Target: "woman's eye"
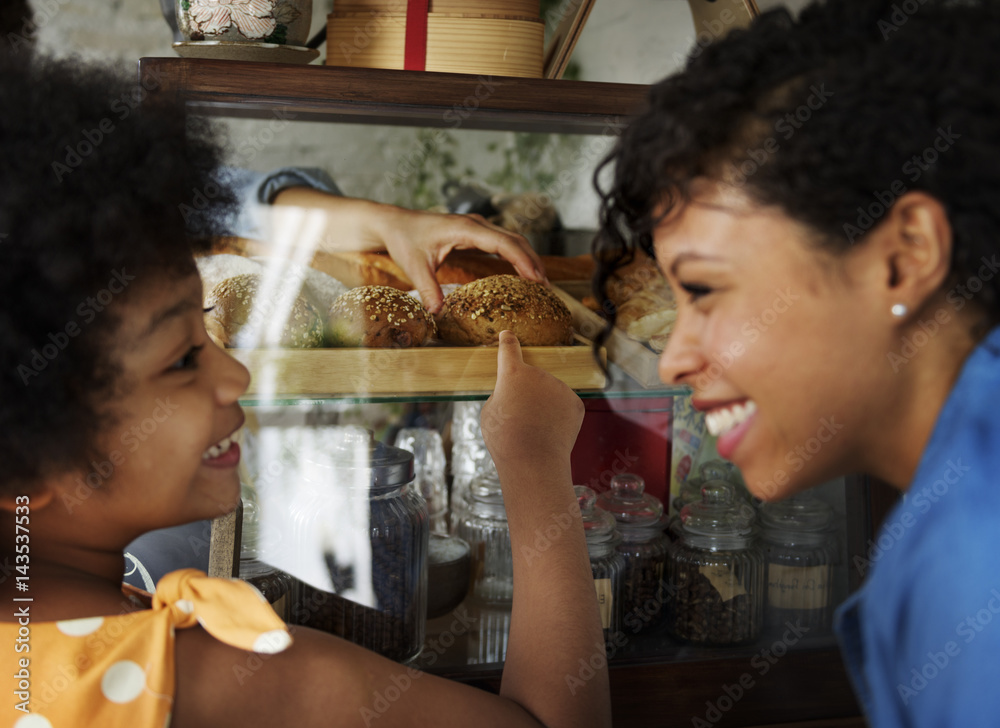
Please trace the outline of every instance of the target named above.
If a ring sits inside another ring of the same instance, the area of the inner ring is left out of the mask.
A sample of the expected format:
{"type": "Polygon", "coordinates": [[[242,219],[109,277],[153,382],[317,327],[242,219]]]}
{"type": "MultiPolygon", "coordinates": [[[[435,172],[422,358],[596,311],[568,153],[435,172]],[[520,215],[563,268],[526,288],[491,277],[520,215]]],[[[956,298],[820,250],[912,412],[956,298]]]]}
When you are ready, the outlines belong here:
{"type": "Polygon", "coordinates": [[[197,363],[198,355],[205,346],[201,345],[199,346],[194,346],[183,356],[172,364],[169,368],[172,371],[192,370],[197,368],[197,363]]]}
{"type": "Polygon", "coordinates": [[[694,302],[703,297],[711,293],[712,289],[706,286],[695,284],[685,283],[680,285],[681,289],[685,291],[689,296],[690,301],[694,302]]]}

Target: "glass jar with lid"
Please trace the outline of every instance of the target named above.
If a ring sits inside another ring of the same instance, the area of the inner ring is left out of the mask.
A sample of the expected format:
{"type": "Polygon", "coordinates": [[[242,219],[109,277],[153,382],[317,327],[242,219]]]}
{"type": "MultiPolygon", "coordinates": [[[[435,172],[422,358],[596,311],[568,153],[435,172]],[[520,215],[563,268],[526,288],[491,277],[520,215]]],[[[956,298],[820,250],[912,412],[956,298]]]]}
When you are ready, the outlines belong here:
{"type": "Polygon", "coordinates": [[[786,623],[799,624],[813,635],[830,630],[833,596],[833,566],[837,557],[833,510],[829,505],[810,493],[801,493],[779,502],[763,504],[758,511],[766,570],[766,596],[765,623],[770,632],[779,632],[786,629],[786,623]]]}
{"type": "Polygon", "coordinates": [[[606,644],[621,631],[621,580],[624,567],[624,557],[616,551],[621,540],[614,517],[609,513],[597,507],[597,495],[591,488],[577,484],[574,488],[581,514],[594,582],[600,608],[602,625],[606,644]]]}
{"type": "Polygon", "coordinates": [[[629,472],[613,476],[610,485],[610,490],[599,495],[596,501],[599,507],[614,516],[621,539],[616,551],[624,557],[620,589],[622,625],[634,633],[656,624],[662,616],[667,591],[663,574],[668,551],[668,540],[664,533],[665,517],[663,505],[659,499],[644,492],[645,482],[641,476],[629,472]]]}
{"type": "Polygon", "coordinates": [[[752,642],[759,637],[762,625],[764,572],[762,555],[756,541],[754,508],[735,495],[732,485],[717,480],[703,486],[701,501],[684,506],[679,519],[678,542],[673,546],[668,563],[668,578],[674,588],[668,600],[668,626],[675,637],[686,642],[710,645],[730,645],[752,642]]]}
{"type": "Polygon", "coordinates": [[[400,430],[395,437],[395,446],[414,454],[415,486],[427,503],[431,533],[448,534],[448,494],[445,471],[446,463],[441,436],[437,430],[424,427],[408,427],[400,430]]]}
{"type": "Polygon", "coordinates": [[[238,577],[255,587],[284,621],[290,621],[294,596],[294,579],[288,574],[260,560],[259,545],[259,507],[251,492],[244,485],[242,501],[243,510],[238,577]]]}
{"type": "Polygon", "coordinates": [[[421,651],[425,637],[429,527],[426,501],[413,486],[414,473],[413,454],[375,441],[371,431],[355,426],[339,426],[308,434],[309,443],[303,450],[311,461],[295,470],[299,481],[293,484],[298,496],[292,499],[287,509],[301,571],[290,570],[300,580],[292,621],[327,631],[400,662],[412,661],[421,651]],[[321,563],[324,579],[307,580],[305,564],[321,563]]]}
{"type": "Polygon", "coordinates": [[[509,529],[499,477],[491,458],[477,473],[468,488],[467,505],[458,527],[458,536],[469,544],[471,552],[470,596],[488,604],[510,604],[513,594],[513,563],[509,529]]]}
{"type": "Polygon", "coordinates": [[[469,487],[479,473],[491,467],[491,458],[482,435],[480,420],[483,402],[479,401],[454,402],[451,426],[451,437],[452,441],[450,469],[452,478],[449,500],[450,526],[451,532],[457,535],[469,501],[469,487]]]}

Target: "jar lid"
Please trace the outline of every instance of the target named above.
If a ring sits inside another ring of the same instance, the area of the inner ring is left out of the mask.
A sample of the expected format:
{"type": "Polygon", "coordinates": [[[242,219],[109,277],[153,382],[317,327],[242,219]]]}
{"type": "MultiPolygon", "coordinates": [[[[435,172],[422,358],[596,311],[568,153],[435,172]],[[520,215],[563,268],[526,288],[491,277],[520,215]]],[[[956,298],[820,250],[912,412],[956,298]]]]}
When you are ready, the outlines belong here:
{"type": "Polygon", "coordinates": [[[431,479],[439,478],[443,479],[446,468],[446,461],[441,437],[439,432],[435,429],[419,427],[402,428],[397,434],[394,443],[396,447],[413,453],[416,477],[431,479]]]}
{"type": "Polygon", "coordinates": [[[797,534],[809,534],[824,533],[830,530],[834,517],[833,510],[830,505],[809,493],[800,493],[781,501],[763,503],[759,509],[760,522],[766,536],[780,533],[797,534]]]}
{"type": "Polygon", "coordinates": [[[375,440],[373,432],[363,427],[354,425],[332,427],[332,437],[330,456],[334,466],[345,471],[351,471],[355,476],[368,470],[368,477],[358,480],[358,484],[366,484],[372,488],[383,488],[403,485],[412,481],[414,477],[414,457],[411,452],[384,444],[375,440]]]}
{"type": "Polygon", "coordinates": [[[722,480],[728,482],[735,482],[734,474],[738,478],[739,474],[734,465],[720,459],[714,459],[704,462],[699,466],[697,476],[703,482],[707,482],[713,480],[722,480]]]}
{"type": "Polygon", "coordinates": [[[469,500],[473,501],[492,504],[502,504],[503,500],[502,488],[497,470],[492,458],[487,458],[474,475],[469,487],[469,500]]]}
{"type": "Polygon", "coordinates": [[[700,536],[731,537],[745,538],[752,535],[755,517],[753,508],[741,498],[737,497],[734,487],[727,482],[716,480],[703,484],[701,492],[701,500],[684,506],[679,515],[683,532],[700,536]]]}
{"type": "Polygon", "coordinates": [[[597,494],[588,486],[575,485],[574,490],[581,513],[586,539],[589,545],[599,544],[613,541],[618,537],[615,518],[609,513],[597,507],[597,494]]]}
{"type": "Polygon", "coordinates": [[[662,502],[657,498],[644,492],[645,484],[641,476],[631,473],[623,473],[612,477],[610,490],[597,496],[598,506],[612,515],[622,528],[646,528],[660,524],[664,510],[662,502]]]}
{"type": "Polygon", "coordinates": [[[699,477],[691,477],[681,485],[678,494],[672,502],[674,507],[675,511],[679,511],[689,504],[701,501],[701,489],[705,482],[699,477]]]}
{"type": "Polygon", "coordinates": [[[738,496],[745,493],[745,485],[740,472],[733,463],[716,458],[703,462],[698,466],[696,471],[690,474],[685,482],[681,485],[675,505],[677,510],[690,503],[701,501],[701,488],[707,483],[714,481],[723,481],[736,486],[736,492],[738,496]]]}

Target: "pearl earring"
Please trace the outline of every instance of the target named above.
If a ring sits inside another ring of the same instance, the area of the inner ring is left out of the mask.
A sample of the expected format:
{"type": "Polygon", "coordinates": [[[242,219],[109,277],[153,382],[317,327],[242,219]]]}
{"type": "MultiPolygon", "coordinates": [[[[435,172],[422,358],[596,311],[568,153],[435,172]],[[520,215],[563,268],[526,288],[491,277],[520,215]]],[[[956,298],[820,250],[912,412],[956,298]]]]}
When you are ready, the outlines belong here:
{"type": "Polygon", "coordinates": [[[908,309],[906,305],[901,303],[896,303],[891,307],[891,311],[892,315],[896,317],[901,318],[907,315],[908,309]]]}

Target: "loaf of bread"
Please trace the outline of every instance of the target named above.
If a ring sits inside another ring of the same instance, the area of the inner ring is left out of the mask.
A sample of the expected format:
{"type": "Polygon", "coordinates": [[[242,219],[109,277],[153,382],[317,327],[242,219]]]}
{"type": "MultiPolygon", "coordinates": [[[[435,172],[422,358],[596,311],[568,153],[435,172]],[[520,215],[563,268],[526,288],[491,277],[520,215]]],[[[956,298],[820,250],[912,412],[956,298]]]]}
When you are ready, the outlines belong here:
{"type": "Polygon", "coordinates": [[[323,346],[323,328],[321,316],[317,309],[300,294],[298,288],[280,284],[269,287],[264,295],[264,276],[254,273],[244,273],[223,280],[214,286],[205,298],[205,306],[210,308],[205,317],[206,328],[215,340],[227,347],[240,348],[309,348],[323,346]],[[275,326],[276,321],[283,322],[281,326],[275,326]]]}
{"type": "MultiPolygon", "coordinates": [[[[654,262],[647,256],[641,255],[629,264],[617,270],[607,283],[607,295],[615,306],[616,313],[615,326],[623,331],[631,338],[646,344],[659,353],[663,350],[672,331],[677,316],[676,303],[668,284],[654,262]]],[[[591,295],[582,300],[584,304],[596,311],[600,310],[596,300],[591,295]]]]}
{"type": "Polygon", "coordinates": [[[320,312],[328,311],[337,297],[346,291],[348,287],[332,277],[320,271],[284,258],[258,256],[250,258],[234,254],[215,254],[198,257],[196,261],[199,273],[202,280],[204,294],[207,296],[217,284],[228,278],[245,273],[255,273],[267,277],[276,276],[283,288],[287,286],[297,287],[301,295],[320,312]]]}
{"type": "Polygon", "coordinates": [[[336,347],[404,348],[423,345],[435,337],[437,332],[434,320],[417,300],[405,293],[392,287],[374,285],[351,289],[337,298],[330,310],[326,328],[326,345],[336,347]]]}
{"type": "Polygon", "coordinates": [[[568,309],[558,297],[543,285],[512,275],[494,275],[464,285],[445,297],[444,309],[438,321],[441,338],[447,343],[462,345],[497,345],[501,330],[512,330],[523,346],[569,345],[573,339],[572,318],[568,309]]]}

